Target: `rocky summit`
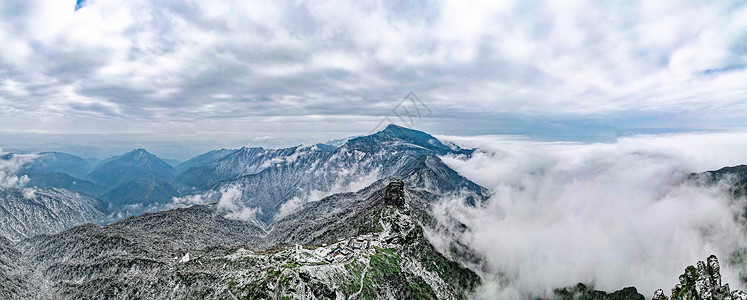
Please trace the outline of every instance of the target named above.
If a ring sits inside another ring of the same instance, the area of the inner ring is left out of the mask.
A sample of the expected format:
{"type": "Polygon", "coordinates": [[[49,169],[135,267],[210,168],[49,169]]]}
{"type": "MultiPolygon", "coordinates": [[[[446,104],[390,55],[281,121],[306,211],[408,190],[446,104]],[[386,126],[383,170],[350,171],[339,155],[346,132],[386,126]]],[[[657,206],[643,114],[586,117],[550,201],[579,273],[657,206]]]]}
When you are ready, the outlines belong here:
{"type": "Polygon", "coordinates": [[[395,207],[404,208],[405,204],[404,197],[404,181],[396,179],[389,183],[386,189],[384,197],[386,203],[395,207]]]}
{"type": "Polygon", "coordinates": [[[685,268],[685,273],[679,276],[679,283],[674,286],[671,290],[671,296],[667,297],[662,289],[655,291],[652,300],[743,300],[747,299],[747,293],[739,290],[731,290],[728,283],[722,283],[718,259],[714,254],[707,258],[706,262],[700,261],[694,266],[689,266],[685,268]]]}

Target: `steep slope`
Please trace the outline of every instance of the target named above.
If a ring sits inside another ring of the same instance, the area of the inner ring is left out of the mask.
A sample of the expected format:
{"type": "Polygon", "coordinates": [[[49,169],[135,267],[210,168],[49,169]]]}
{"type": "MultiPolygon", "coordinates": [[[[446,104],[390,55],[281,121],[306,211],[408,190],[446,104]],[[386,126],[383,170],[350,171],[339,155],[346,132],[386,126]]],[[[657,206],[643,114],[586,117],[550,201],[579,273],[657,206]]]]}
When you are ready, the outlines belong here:
{"type": "Polygon", "coordinates": [[[238,247],[254,247],[264,235],[264,231],[254,224],[225,218],[217,212],[214,206],[196,206],[189,208],[146,214],[102,227],[90,224],[76,227],[55,235],[39,236],[21,241],[18,245],[19,250],[42,282],[47,282],[50,293],[55,295],[49,299],[84,299],[117,298],[122,299],[139,298],[150,299],[199,298],[198,294],[191,293],[190,285],[209,289],[222,272],[218,267],[210,273],[199,271],[196,275],[192,273],[192,266],[186,266],[178,260],[188,253],[194,258],[209,255],[222,256],[230,249],[238,247]],[[177,290],[180,285],[188,289],[177,290]]]}
{"type": "Polygon", "coordinates": [[[258,173],[240,177],[234,180],[220,182],[214,187],[214,191],[223,191],[230,189],[240,191],[240,198],[236,201],[247,207],[256,207],[260,208],[259,218],[264,222],[270,222],[275,214],[285,202],[295,197],[307,197],[309,193],[316,190],[332,189],[335,185],[334,179],[327,175],[324,171],[320,171],[320,161],[324,161],[330,154],[313,146],[295,148],[291,156],[275,160],[272,164],[267,166],[258,173]]]}
{"type": "Polygon", "coordinates": [[[324,243],[332,244],[341,238],[372,232],[379,227],[378,218],[373,212],[381,210],[385,204],[383,200],[383,189],[387,185],[383,179],[366,188],[354,193],[345,193],[335,194],[314,202],[307,203],[298,211],[273,222],[267,240],[280,244],[289,244],[320,245],[324,243]]]}
{"type": "MultiPolygon", "coordinates": [[[[730,299],[738,300],[747,299],[747,293],[742,291],[730,288],[729,283],[723,282],[720,270],[720,265],[718,259],[715,255],[711,255],[704,261],[699,261],[695,266],[691,265],[686,267],[683,274],[679,275],[679,283],[674,286],[671,290],[671,300],[682,300],[699,299],[703,300],[730,299]]],[[[665,300],[670,299],[662,289],[658,289],[653,296],[652,300],[665,300]]]]}
{"type": "Polygon", "coordinates": [[[376,153],[385,148],[396,151],[408,151],[432,153],[438,155],[443,155],[451,153],[470,155],[474,150],[461,149],[455,145],[446,145],[434,137],[424,132],[390,124],[383,130],[371,135],[354,138],[347,141],[342,147],[353,149],[369,153],[376,153]]]}
{"type": "MultiPolygon", "coordinates": [[[[277,149],[265,149],[261,147],[249,148],[245,147],[230,153],[218,159],[201,166],[190,168],[178,175],[175,183],[181,193],[187,192],[200,191],[210,188],[219,181],[223,181],[246,175],[255,174],[266,168],[275,164],[295,159],[298,155],[305,147],[296,146],[296,147],[277,149]]],[[[209,159],[210,157],[219,155],[222,152],[210,153],[203,154],[202,158],[196,157],[197,161],[209,159]]],[[[329,153],[328,148],[317,148],[314,149],[324,153],[329,153]]]]}
{"type": "Polygon", "coordinates": [[[10,188],[0,190],[0,235],[12,240],[18,240],[40,234],[46,234],[55,233],[67,228],[90,222],[101,222],[106,220],[106,211],[101,202],[93,197],[57,188],[31,189],[10,188]]]}
{"type": "Polygon", "coordinates": [[[147,236],[158,240],[169,241],[174,244],[169,248],[179,251],[166,253],[174,254],[180,251],[192,251],[193,255],[219,247],[234,247],[238,246],[253,247],[259,244],[266,233],[261,223],[226,218],[223,213],[218,211],[215,204],[210,204],[146,214],[134,217],[105,226],[105,230],[118,230],[129,231],[138,236],[147,236]]]}
{"type": "Polygon", "coordinates": [[[401,170],[397,176],[401,177],[407,184],[408,188],[418,189],[423,190],[443,196],[462,196],[468,204],[474,205],[488,199],[490,192],[485,188],[475,183],[460,175],[455,171],[444,164],[439,157],[432,155],[424,155],[401,170]]]}

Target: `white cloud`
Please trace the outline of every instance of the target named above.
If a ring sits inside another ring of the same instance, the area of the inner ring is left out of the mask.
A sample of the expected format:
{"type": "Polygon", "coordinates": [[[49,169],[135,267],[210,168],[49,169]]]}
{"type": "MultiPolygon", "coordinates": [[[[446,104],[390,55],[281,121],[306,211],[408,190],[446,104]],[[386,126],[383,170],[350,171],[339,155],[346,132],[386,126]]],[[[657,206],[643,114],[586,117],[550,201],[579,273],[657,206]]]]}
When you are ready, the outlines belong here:
{"type": "Polygon", "coordinates": [[[225,216],[225,218],[230,219],[245,221],[257,222],[257,214],[261,213],[261,209],[258,207],[243,207],[238,210],[229,212],[225,216]]]}
{"type": "Polygon", "coordinates": [[[219,210],[223,210],[234,211],[238,209],[238,201],[240,201],[242,194],[241,190],[235,186],[231,186],[221,190],[221,195],[218,202],[217,207],[219,210]]]}
{"type": "Polygon", "coordinates": [[[461,201],[446,202],[434,209],[438,218],[455,217],[472,229],[459,239],[485,257],[484,268],[488,283],[480,290],[479,298],[522,298],[529,294],[541,296],[555,288],[570,286],[580,282],[595,284],[598,289],[610,291],[633,285],[648,298],[658,287],[667,290],[674,286],[685,267],[714,254],[721,259],[723,279],[734,288],[742,288],[738,275],[739,269],[728,261],[735,250],[747,248],[747,225],[743,216],[746,199],[732,200],[725,191],[725,184],[705,187],[684,180],[691,173],[747,162],[747,154],[743,150],[747,132],[694,134],[627,137],[614,144],[546,143],[511,137],[450,138],[459,144],[482,147],[483,151],[466,160],[444,156],[444,162],[468,178],[492,190],[495,194],[482,208],[465,207],[461,201]]]}
{"type": "Polygon", "coordinates": [[[195,205],[201,205],[206,204],[211,202],[211,197],[213,194],[211,190],[208,193],[202,194],[187,195],[179,197],[172,197],[172,202],[171,200],[170,206],[177,207],[185,207],[195,205]]]}
{"type": "Polygon", "coordinates": [[[254,138],[254,141],[258,143],[264,143],[271,142],[276,139],[275,138],[274,136],[269,136],[265,135],[267,136],[259,136],[254,138]]]}
{"type": "Polygon", "coordinates": [[[293,197],[293,198],[282,204],[277,213],[273,217],[274,220],[278,220],[283,218],[299,210],[304,204],[309,201],[301,197],[293,197]]]}
{"type": "Polygon", "coordinates": [[[219,212],[226,213],[224,218],[258,223],[256,216],[259,213],[261,213],[261,209],[257,207],[247,207],[241,202],[242,192],[237,186],[230,186],[225,188],[221,189],[220,194],[221,194],[217,204],[217,209],[219,212]]]}
{"type": "MultiPolygon", "coordinates": [[[[0,159],[0,188],[16,188],[25,186],[28,183],[29,179],[27,175],[22,175],[20,177],[17,173],[25,164],[29,163],[34,159],[38,157],[38,155],[32,154],[13,154],[6,159],[0,159]]],[[[0,150],[0,155],[4,155],[3,154],[0,150]]]]}
{"type": "Polygon", "coordinates": [[[23,197],[26,199],[34,199],[36,196],[36,189],[34,188],[27,188],[23,189],[23,197]]]}

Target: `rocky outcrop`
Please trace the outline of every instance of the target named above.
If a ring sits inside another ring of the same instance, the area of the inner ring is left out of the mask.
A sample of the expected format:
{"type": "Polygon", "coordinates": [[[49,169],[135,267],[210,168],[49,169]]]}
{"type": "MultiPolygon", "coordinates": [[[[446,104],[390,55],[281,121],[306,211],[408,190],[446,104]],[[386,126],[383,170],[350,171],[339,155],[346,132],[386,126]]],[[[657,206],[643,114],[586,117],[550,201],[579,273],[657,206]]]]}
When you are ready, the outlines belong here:
{"type": "MultiPolygon", "coordinates": [[[[679,282],[671,291],[671,300],[743,300],[747,299],[747,293],[738,290],[730,291],[728,283],[722,285],[719,262],[715,255],[712,255],[707,258],[706,262],[700,261],[694,266],[689,266],[685,269],[685,273],[679,276],[679,282]]],[[[663,289],[658,289],[653,296],[652,300],[669,300],[670,298],[665,295],[663,289]]]]}
{"type": "Polygon", "coordinates": [[[384,198],[386,204],[394,206],[400,208],[405,208],[404,187],[404,182],[399,179],[395,179],[390,182],[385,191],[384,198]]]}
{"type": "Polygon", "coordinates": [[[579,299],[586,300],[645,300],[645,297],[639,293],[635,287],[627,287],[617,291],[609,293],[602,291],[596,290],[591,286],[580,283],[576,285],[577,286],[554,290],[554,294],[552,299],[559,300],[575,300],[579,299]]]}

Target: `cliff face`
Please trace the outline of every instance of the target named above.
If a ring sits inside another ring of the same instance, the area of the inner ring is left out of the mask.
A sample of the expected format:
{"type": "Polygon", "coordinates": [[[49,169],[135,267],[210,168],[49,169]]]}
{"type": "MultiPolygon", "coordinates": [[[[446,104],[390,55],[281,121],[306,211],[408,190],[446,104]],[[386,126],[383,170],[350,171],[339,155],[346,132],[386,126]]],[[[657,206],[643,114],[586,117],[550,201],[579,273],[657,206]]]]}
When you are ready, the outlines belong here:
{"type": "Polygon", "coordinates": [[[747,299],[747,293],[737,290],[730,291],[728,282],[722,285],[719,262],[715,255],[710,255],[705,262],[700,260],[695,266],[690,266],[686,267],[684,274],[679,276],[679,282],[671,291],[671,298],[665,295],[662,289],[657,290],[653,296],[652,300],[689,300],[693,299],[702,300],[742,300],[747,299]]]}
{"type": "Polygon", "coordinates": [[[405,204],[404,195],[404,181],[397,179],[395,179],[387,186],[384,197],[385,203],[399,208],[404,208],[405,204]]]}

